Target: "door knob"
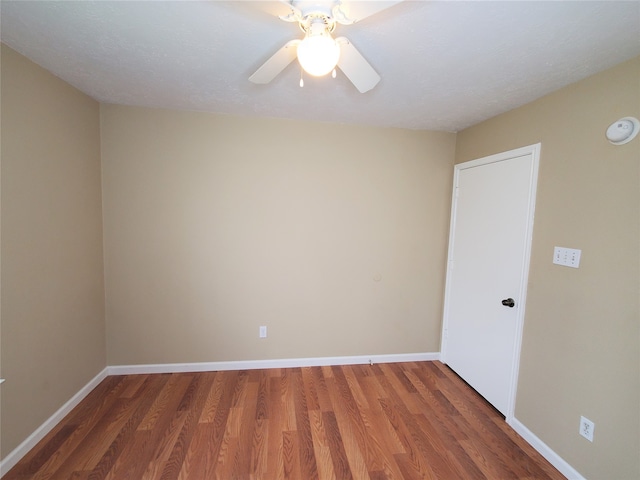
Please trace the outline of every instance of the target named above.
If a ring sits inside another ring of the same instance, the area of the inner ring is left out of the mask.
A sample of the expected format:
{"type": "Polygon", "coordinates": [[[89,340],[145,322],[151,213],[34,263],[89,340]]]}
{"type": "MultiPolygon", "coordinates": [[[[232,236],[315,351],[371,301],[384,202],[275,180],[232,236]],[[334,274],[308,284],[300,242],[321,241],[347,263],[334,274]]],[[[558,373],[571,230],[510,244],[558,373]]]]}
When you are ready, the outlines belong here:
{"type": "Polygon", "coordinates": [[[508,298],[501,301],[502,305],[505,306],[512,308],[516,305],[515,304],[514,299],[510,298],[508,298]]]}

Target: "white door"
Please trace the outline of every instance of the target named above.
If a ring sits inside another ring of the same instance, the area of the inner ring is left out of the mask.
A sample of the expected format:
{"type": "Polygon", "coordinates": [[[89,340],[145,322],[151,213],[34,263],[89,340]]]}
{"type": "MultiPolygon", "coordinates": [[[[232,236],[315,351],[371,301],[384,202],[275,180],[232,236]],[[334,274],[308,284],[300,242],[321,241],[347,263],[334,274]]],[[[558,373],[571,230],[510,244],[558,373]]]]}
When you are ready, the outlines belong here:
{"type": "Polygon", "coordinates": [[[445,362],[504,415],[509,422],[513,414],[528,271],[540,144],[456,165],[455,169],[442,342],[442,357],[445,362]]]}

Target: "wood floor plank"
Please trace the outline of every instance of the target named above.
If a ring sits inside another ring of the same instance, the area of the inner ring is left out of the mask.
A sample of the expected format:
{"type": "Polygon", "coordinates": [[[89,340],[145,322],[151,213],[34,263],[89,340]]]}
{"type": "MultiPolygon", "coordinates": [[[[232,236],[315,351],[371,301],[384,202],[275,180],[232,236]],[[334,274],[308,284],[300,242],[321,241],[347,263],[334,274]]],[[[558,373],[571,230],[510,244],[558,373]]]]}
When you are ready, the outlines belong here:
{"type": "MultiPolygon", "coordinates": [[[[171,436],[173,431],[177,430],[181,426],[174,426],[173,420],[176,416],[178,406],[192,380],[189,376],[167,376],[164,385],[144,416],[133,435],[133,441],[119,443],[123,450],[120,455],[105,456],[91,474],[90,480],[136,479],[143,478],[143,473],[152,466],[157,465],[154,461],[159,457],[158,450],[162,449],[166,443],[166,438],[171,436]]],[[[144,395],[144,392],[137,391],[137,395],[144,395]]],[[[179,415],[184,418],[184,411],[179,415]]]]}
{"type": "Polygon", "coordinates": [[[525,470],[530,471],[530,478],[546,478],[544,477],[557,478],[558,471],[547,461],[536,461],[538,454],[532,446],[523,439],[520,435],[515,432],[513,428],[503,421],[498,418],[492,418],[493,422],[511,438],[515,445],[515,450],[511,453],[511,457],[517,457],[520,462],[525,462],[526,465],[525,470]]]}
{"type": "Polygon", "coordinates": [[[414,375],[412,381],[419,392],[423,405],[424,421],[418,417],[422,429],[427,432],[431,431],[423,424],[426,420],[435,431],[430,436],[430,442],[441,442],[440,450],[445,449],[447,458],[457,467],[461,478],[472,478],[476,479],[486,478],[459,443],[459,439],[467,439],[467,435],[462,431],[458,429],[453,419],[459,416],[458,412],[443,405],[439,398],[443,395],[438,391],[427,388],[420,379],[419,373],[416,369],[407,374],[409,378],[414,375]]]}
{"type": "Polygon", "coordinates": [[[372,375],[360,380],[364,392],[370,400],[369,402],[370,408],[366,415],[367,419],[367,429],[373,432],[381,431],[387,433],[382,437],[385,451],[392,455],[398,453],[406,453],[397,433],[389,421],[380,404],[379,400],[386,397],[381,396],[379,384],[372,375]]]}
{"type": "Polygon", "coordinates": [[[376,365],[377,373],[376,378],[386,393],[386,398],[378,400],[384,412],[402,444],[405,453],[394,458],[402,461],[402,467],[406,476],[411,469],[411,476],[416,473],[424,478],[435,478],[435,475],[425,458],[420,455],[422,439],[415,437],[416,432],[409,427],[413,420],[405,402],[409,399],[413,402],[412,392],[413,388],[407,389],[396,376],[395,370],[388,365],[376,365]]]}
{"type": "Polygon", "coordinates": [[[111,448],[118,438],[123,436],[130,437],[142,418],[144,408],[148,406],[143,404],[144,396],[136,399],[124,399],[119,400],[109,414],[104,416],[93,431],[86,437],[81,448],[68,458],[64,465],[69,467],[66,472],[62,466],[55,474],[63,478],[67,476],[74,470],[93,470],[101,459],[106,456],[112,457],[116,449],[111,448]],[[96,434],[99,430],[102,434],[96,434]]]}
{"type": "MultiPolygon", "coordinates": [[[[231,406],[228,411],[227,420],[221,442],[215,470],[220,473],[222,478],[226,478],[230,476],[233,469],[238,446],[238,441],[241,431],[241,425],[243,413],[243,408],[236,406],[231,406]]],[[[194,455],[198,451],[194,449],[194,455]]]]}
{"type": "Polygon", "coordinates": [[[267,450],[267,469],[265,473],[265,478],[276,479],[280,480],[284,478],[284,472],[282,422],[282,396],[280,375],[276,377],[271,375],[269,378],[270,395],[269,398],[270,405],[269,414],[270,414],[269,421],[268,436],[269,440],[267,450]]]}
{"type": "Polygon", "coordinates": [[[309,410],[309,416],[314,450],[318,472],[318,476],[320,480],[335,480],[336,477],[333,465],[331,450],[327,437],[327,432],[325,427],[320,409],[309,410]]]}
{"type": "Polygon", "coordinates": [[[269,420],[262,418],[256,419],[253,434],[252,435],[251,452],[250,456],[249,473],[250,478],[261,478],[264,472],[267,472],[268,468],[269,420]]]}
{"type": "Polygon", "coordinates": [[[437,478],[461,478],[466,476],[467,472],[463,469],[459,468],[459,464],[452,458],[448,456],[448,447],[444,444],[443,439],[439,430],[425,415],[413,415],[414,422],[412,427],[414,437],[420,437],[421,441],[419,445],[422,446],[421,453],[426,459],[437,478]]]}
{"type": "Polygon", "coordinates": [[[264,370],[260,370],[260,375],[257,380],[257,387],[255,417],[251,439],[251,447],[249,471],[250,478],[259,478],[268,469],[269,424],[269,378],[264,370]]]}
{"type": "Polygon", "coordinates": [[[416,475],[420,478],[426,478],[431,479],[436,478],[434,473],[426,461],[420,454],[420,449],[416,443],[416,439],[414,438],[410,429],[402,419],[402,415],[398,412],[399,408],[404,408],[399,404],[385,399],[379,401],[385,413],[403,445],[404,453],[394,455],[397,461],[402,459],[402,463],[398,463],[405,475],[411,474],[411,478],[416,475]]]}
{"type": "Polygon", "coordinates": [[[470,431],[468,440],[461,442],[468,453],[474,448],[474,458],[481,462],[477,465],[484,469],[486,474],[503,478],[518,478],[518,473],[513,470],[518,468],[516,463],[507,461],[505,454],[513,446],[508,438],[501,433],[496,434],[499,429],[489,420],[489,416],[496,415],[495,410],[487,404],[477,402],[471,403],[471,400],[479,400],[477,393],[473,391],[466,385],[456,385],[449,381],[445,383],[445,391],[454,399],[452,403],[461,415],[455,418],[461,429],[470,431]],[[502,448],[494,448],[499,444],[502,448]]]}
{"type": "Polygon", "coordinates": [[[356,404],[358,410],[363,411],[368,410],[370,407],[368,400],[361,387],[357,377],[361,375],[361,368],[356,369],[352,366],[345,366],[342,370],[343,374],[352,397],[356,404]]]}
{"type": "Polygon", "coordinates": [[[450,370],[446,376],[443,372],[436,373],[441,396],[438,397],[440,405],[444,407],[446,412],[452,409],[458,413],[443,417],[449,420],[448,426],[454,431],[466,432],[464,438],[459,439],[458,443],[462,446],[467,455],[488,478],[518,478],[517,474],[512,470],[513,465],[503,459],[504,448],[510,446],[506,444],[497,449],[487,446],[496,440],[494,433],[488,427],[491,422],[483,423],[488,419],[487,415],[498,416],[498,412],[492,407],[483,401],[477,405],[472,405],[467,402],[473,401],[478,402],[480,396],[460,380],[457,385],[453,380],[453,374],[450,370]],[[458,426],[457,431],[454,425],[458,426]]]}
{"type": "Polygon", "coordinates": [[[325,426],[325,430],[327,433],[327,439],[331,455],[334,470],[338,479],[351,480],[353,477],[345,449],[344,444],[337,421],[333,412],[322,412],[323,423],[325,426]]]}
{"type": "Polygon", "coordinates": [[[269,405],[270,407],[269,396],[270,390],[269,377],[264,370],[261,370],[262,375],[258,378],[258,388],[256,404],[256,412],[255,417],[256,421],[269,418],[269,405]]]}
{"type": "Polygon", "coordinates": [[[395,431],[389,422],[379,402],[378,392],[381,390],[369,366],[357,366],[362,368],[352,368],[360,391],[368,399],[367,408],[363,408],[360,413],[367,435],[368,441],[375,444],[375,448],[381,456],[382,469],[368,471],[371,477],[401,478],[401,473],[393,454],[405,452],[395,431]],[[372,435],[368,432],[385,432],[385,435],[372,435]]]}
{"type": "MultiPolygon", "coordinates": [[[[181,467],[179,478],[214,478],[217,466],[217,462],[222,444],[222,436],[219,432],[225,429],[218,430],[213,423],[198,423],[189,450],[185,459],[185,464],[181,467]]],[[[147,476],[144,478],[158,478],[153,476],[147,476]]]]}
{"type": "Polygon", "coordinates": [[[295,369],[292,375],[293,383],[293,390],[298,438],[298,445],[299,459],[302,478],[310,480],[318,480],[318,474],[312,434],[307,402],[307,397],[301,369],[295,369]]]}
{"type": "Polygon", "coordinates": [[[331,460],[331,453],[327,441],[325,427],[323,422],[320,402],[317,390],[317,383],[313,375],[314,369],[307,367],[302,369],[302,381],[304,385],[307,406],[307,413],[308,417],[312,443],[316,460],[316,466],[319,478],[324,479],[335,478],[333,467],[331,460]]]}
{"type": "Polygon", "coordinates": [[[256,412],[258,395],[259,384],[250,375],[248,384],[245,390],[245,398],[242,405],[242,413],[240,426],[240,430],[238,436],[238,446],[234,460],[231,478],[248,478],[252,461],[251,457],[254,437],[256,412]]]}
{"type": "Polygon", "coordinates": [[[313,382],[318,398],[319,409],[323,412],[333,411],[333,406],[330,395],[327,388],[325,378],[324,369],[315,367],[317,368],[311,368],[312,372],[311,379],[313,382]]]}
{"type": "Polygon", "coordinates": [[[156,420],[152,429],[147,430],[138,428],[137,443],[140,447],[131,449],[137,456],[137,460],[133,459],[122,461],[122,467],[127,469],[127,465],[133,465],[135,469],[124,470],[117,464],[113,471],[113,480],[125,477],[125,471],[129,478],[158,478],[160,475],[183,428],[188,415],[187,411],[178,409],[176,405],[180,404],[191,382],[187,383],[190,378],[186,377],[182,385],[178,384],[175,394],[167,403],[167,409],[157,414],[153,415],[156,420]]]}
{"type": "Polygon", "coordinates": [[[289,371],[285,370],[280,378],[281,386],[280,384],[281,400],[284,408],[281,411],[281,419],[283,428],[283,432],[296,430],[296,419],[295,404],[292,383],[292,376],[295,370],[293,369],[289,371]]]}
{"type": "Polygon", "coordinates": [[[212,397],[211,391],[206,401],[199,419],[206,419],[206,422],[198,422],[186,459],[180,474],[182,478],[213,478],[216,471],[219,456],[224,447],[225,437],[233,396],[238,378],[238,371],[218,372],[212,386],[212,390],[219,387],[218,379],[222,382],[222,392],[220,398],[216,402],[215,412],[205,412],[205,408],[211,408],[209,401],[212,397]]]}
{"type": "Polygon", "coordinates": [[[159,478],[162,480],[169,480],[177,478],[183,465],[186,454],[194,434],[205,403],[213,381],[212,371],[200,374],[195,374],[193,380],[182,399],[178,407],[178,412],[187,412],[185,421],[167,459],[164,463],[164,468],[159,478]]]}
{"type": "Polygon", "coordinates": [[[320,410],[320,401],[318,395],[316,382],[314,382],[313,377],[313,369],[309,367],[301,368],[302,378],[305,390],[305,394],[307,406],[308,411],[313,411],[320,410]]]}
{"type": "Polygon", "coordinates": [[[84,401],[71,412],[33,449],[12,469],[12,473],[18,478],[39,478],[43,479],[50,478],[58,467],[81,445],[86,435],[93,429],[95,425],[104,414],[119,397],[121,392],[126,386],[123,377],[108,377],[91,392],[84,401]],[[71,427],[64,439],[56,450],[46,446],[52,439],[58,435],[58,431],[65,425],[71,427]],[[27,466],[34,458],[38,458],[38,466],[27,466]]]}
{"type": "Polygon", "coordinates": [[[143,375],[136,375],[129,378],[129,382],[127,386],[120,395],[121,398],[133,398],[140,390],[146,382],[147,377],[143,375]]]}
{"type": "Polygon", "coordinates": [[[125,391],[132,382],[142,380],[144,384],[149,377],[145,375],[136,375],[135,378],[132,376],[109,376],[102,382],[75,408],[68,414],[67,418],[63,420],[64,423],[80,427],[91,422],[98,415],[99,415],[115,401],[122,396],[122,392],[125,391]]]}
{"type": "Polygon", "coordinates": [[[238,371],[232,371],[228,372],[217,372],[215,379],[204,406],[199,423],[209,423],[213,422],[215,417],[218,412],[218,406],[225,392],[226,392],[230,402],[231,398],[231,392],[235,391],[235,385],[238,371]]]}
{"type": "Polygon", "coordinates": [[[264,370],[113,376],[105,379],[7,474],[2,480],[125,480],[201,480],[208,479],[233,480],[326,480],[481,479],[558,480],[565,478],[507,424],[502,416],[449,368],[439,362],[408,362],[393,364],[330,366],[264,370]]]}
{"type": "Polygon", "coordinates": [[[331,413],[341,437],[342,448],[347,458],[350,469],[354,478],[358,479],[369,479],[368,467],[353,427],[345,405],[342,400],[341,394],[337,385],[336,386],[335,371],[332,376],[325,379],[328,390],[333,399],[334,409],[331,413]]]}
{"type": "MultiPolygon", "coordinates": [[[[117,399],[88,433],[76,448],[55,471],[50,477],[44,476],[52,479],[68,479],[74,471],[92,470],[99,464],[101,459],[108,458],[111,463],[122,450],[137,426],[142,419],[147,408],[152,404],[155,397],[161,389],[165,379],[160,377],[148,377],[141,390],[149,395],[141,394],[133,398],[121,397],[117,399]],[[113,445],[117,438],[119,440],[115,448],[113,445]]],[[[44,471],[40,471],[35,477],[37,480],[44,471]]],[[[137,379],[131,379],[134,383],[137,379]]]]}
{"type": "MultiPolygon", "coordinates": [[[[222,479],[230,478],[239,478],[231,476],[235,466],[235,461],[239,446],[239,438],[235,436],[230,436],[226,433],[225,436],[216,467],[216,476],[222,479]]],[[[181,476],[181,478],[189,478],[185,476],[181,476]]]]}
{"type": "Polygon", "coordinates": [[[24,458],[15,468],[15,476],[18,478],[30,478],[41,469],[42,469],[47,461],[54,455],[76,430],[77,426],[64,424],[54,432],[52,436],[47,439],[43,444],[42,448],[32,450],[33,455],[24,458]]]}
{"type": "Polygon", "coordinates": [[[400,454],[395,454],[394,456],[398,465],[401,470],[402,478],[408,480],[423,480],[426,478],[434,478],[430,476],[426,476],[420,471],[420,467],[416,467],[415,463],[411,457],[408,453],[402,453],[400,454]]]}
{"type": "Polygon", "coordinates": [[[298,436],[296,431],[286,431],[282,433],[283,439],[283,447],[282,451],[284,468],[284,478],[293,480],[305,478],[301,476],[300,463],[300,458],[298,454],[298,436]]]}
{"type": "Polygon", "coordinates": [[[384,469],[383,456],[377,445],[369,440],[365,424],[362,418],[358,405],[345,374],[349,370],[348,366],[343,368],[334,367],[334,380],[340,394],[339,398],[342,402],[336,402],[338,406],[334,407],[336,411],[337,418],[341,421],[340,425],[351,424],[350,431],[358,446],[366,465],[367,471],[380,471],[384,469]]]}
{"type": "Polygon", "coordinates": [[[162,417],[167,412],[172,412],[178,409],[178,405],[192,381],[191,377],[185,376],[171,376],[167,381],[160,393],[156,398],[140,424],[137,430],[154,430],[162,417]]]}
{"type": "MultiPolygon", "coordinates": [[[[112,406],[116,407],[122,401],[117,413],[111,409],[85,438],[80,448],[76,449],[58,469],[52,478],[66,478],[73,477],[84,478],[103,479],[130,439],[153,399],[153,393],[148,390],[150,384],[148,377],[141,384],[138,378],[130,378],[135,389],[128,389],[127,395],[121,395],[117,402],[112,406]],[[110,418],[111,413],[115,414],[115,418],[110,418]],[[136,396],[136,392],[141,392],[136,396]]],[[[152,379],[158,381],[154,387],[153,392],[159,391],[165,378],[159,378],[152,379]]]]}

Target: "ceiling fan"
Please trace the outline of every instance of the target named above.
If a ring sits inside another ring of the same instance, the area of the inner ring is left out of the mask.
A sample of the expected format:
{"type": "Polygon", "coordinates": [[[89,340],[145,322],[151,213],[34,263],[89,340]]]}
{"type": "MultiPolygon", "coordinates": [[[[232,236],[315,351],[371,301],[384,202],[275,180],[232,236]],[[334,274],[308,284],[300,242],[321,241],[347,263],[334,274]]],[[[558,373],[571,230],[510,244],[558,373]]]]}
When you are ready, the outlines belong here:
{"type": "MultiPolygon", "coordinates": [[[[388,1],[376,0],[357,1],[337,0],[281,0],[281,4],[285,4],[289,11],[286,15],[279,15],[280,19],[289,22],[298,22],[300,28],[304,33],[304,38],[289,41],[264,63],[248,80],[259,85],[268,83],[281,72],[297,57],[302,69],[313,76],[323,76],[331,72],[335,78],[336,65],[362,94],[375,87],[380,80],[380,76],[346,37],[333,38],[332,34],[338,25],[350,25],[390,7],[403,0],[392,0],[388,1]]],[[[301,87],[303,82],[301,77],[301,87]]]]}

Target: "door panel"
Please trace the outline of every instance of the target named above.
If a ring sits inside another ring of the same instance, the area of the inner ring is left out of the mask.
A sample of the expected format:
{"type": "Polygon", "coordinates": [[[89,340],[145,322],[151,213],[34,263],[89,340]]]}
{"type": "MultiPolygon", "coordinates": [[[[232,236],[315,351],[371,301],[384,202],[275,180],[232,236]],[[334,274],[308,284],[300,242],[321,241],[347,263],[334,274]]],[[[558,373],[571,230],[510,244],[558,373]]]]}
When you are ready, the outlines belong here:
{"type": "Polygon", "coordinates": [[[520,149],[514,152],[456,166],[456,178],[451,225],[443,342],[443,360],[501,412],[506,415],[510,408],[519,351],[522,318],[528,266],[535,180],[537,169],[537,157],[520,149]],[[514,307],[502,305],[502,299],[514,299],[514,307]]]}

